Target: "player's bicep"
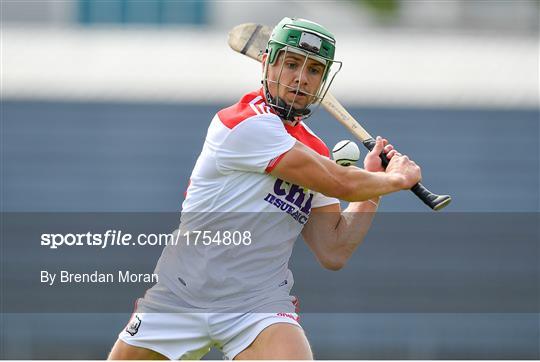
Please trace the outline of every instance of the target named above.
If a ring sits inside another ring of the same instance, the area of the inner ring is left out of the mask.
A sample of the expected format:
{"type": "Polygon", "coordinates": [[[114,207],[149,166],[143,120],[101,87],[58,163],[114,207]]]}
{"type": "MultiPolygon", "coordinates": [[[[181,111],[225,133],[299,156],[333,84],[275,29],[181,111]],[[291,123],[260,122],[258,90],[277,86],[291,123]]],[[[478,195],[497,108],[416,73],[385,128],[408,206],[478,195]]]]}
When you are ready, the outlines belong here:
{"type": "Polygon", "coordinates": [[[338,197],[344,193],[347,186],[344,182],[345,178],[343,168],[327,158],[323,157],[299,142],[296,142],[292,148],[280,157],[279,161],[272,169],[269,173],[273,176],[288,182],[302,186],[329,196],[338,197]]]}

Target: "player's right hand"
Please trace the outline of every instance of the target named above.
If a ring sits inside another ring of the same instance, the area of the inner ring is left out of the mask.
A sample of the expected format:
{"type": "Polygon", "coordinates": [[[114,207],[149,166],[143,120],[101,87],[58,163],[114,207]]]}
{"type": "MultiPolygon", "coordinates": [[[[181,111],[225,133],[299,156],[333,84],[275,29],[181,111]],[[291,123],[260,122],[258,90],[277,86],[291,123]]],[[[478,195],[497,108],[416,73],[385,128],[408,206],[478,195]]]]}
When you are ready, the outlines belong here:
{"type": "Polygon", "coordinates": [[[398,183],[398,187],[404,190],[412,188],[416,184],[421,181],[421,169],[414,161],[409,159],[408,156],[400,154],[399,152],[396,152],[391,159],[386,169],[386,174],[392,174],[397,176],[398,183]]]}

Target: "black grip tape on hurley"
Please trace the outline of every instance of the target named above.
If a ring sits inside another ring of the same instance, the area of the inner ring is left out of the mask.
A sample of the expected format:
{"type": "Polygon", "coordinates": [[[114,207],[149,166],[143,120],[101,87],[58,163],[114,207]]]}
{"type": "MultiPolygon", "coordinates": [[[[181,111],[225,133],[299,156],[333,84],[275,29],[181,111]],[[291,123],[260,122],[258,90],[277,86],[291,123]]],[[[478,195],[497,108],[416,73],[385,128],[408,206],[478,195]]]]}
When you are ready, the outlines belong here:
{"type": "MultiPolygon", "coordinates": [[[[425,186],[420,183],[415,184],[410,190],[428,206],[432,209],[437,211],[443,208],[448,205],[451,201],[451,197],[448,195],[439,195],[435,194],[428,190],[425,186]]],[[[364,146],[370,151],[375,147],[376,141],[372,138],[363,141],[364,146]]],[[[386,168],[390,162],[383,151],[379,156],[381,159],[382,166],[386,169],[386,168]]]]}

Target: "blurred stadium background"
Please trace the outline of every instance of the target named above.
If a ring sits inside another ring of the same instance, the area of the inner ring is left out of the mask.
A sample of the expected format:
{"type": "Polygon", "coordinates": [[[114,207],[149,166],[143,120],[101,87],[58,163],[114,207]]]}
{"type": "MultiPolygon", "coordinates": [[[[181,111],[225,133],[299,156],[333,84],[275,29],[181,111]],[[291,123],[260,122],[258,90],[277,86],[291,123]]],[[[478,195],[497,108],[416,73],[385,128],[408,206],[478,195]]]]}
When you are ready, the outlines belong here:
{"type": "MultiPolygon", "coordinates": [[[[241,22],[276,23],[284,16],[298,16],[320,22],[336,33],[337,57],[345,63],[331,90],[372,133],[386,136],[423,166],[425,183],[435,191],[451,193],[455,200],[448,213],[506,213],[510,216],[539,212],[539,0],[408,1],[404,0],[308,1],[267,1],[83,0],[61,1],[1,0],[1,48],[2,212],[178,212],[189,175],[201,147],[206,128],[214,112],[259,86],[260,65],[227,49],[226,31],[241,22]]],[[[496,359],[539,358],[539,313],[528,313],[312,313],[304,315],[304,324],[318,358],[379,359],[442,359],[451,358],[496,359]]],[[[2,313],[2,355],[3,359],[103,359],[130,314],[26,314],[2,313]]],[[[308,123],[330,146],[351,136],[321,109],[308,123]]],[[[381,212],[428,212],[410,194],[402,193],[384,198],[381,212]]],[[[292,263],[298,285],[302,279],[301,265],[316,262],[299,242],[292,263]]],[[[399,255],[386,258],[384,266],[406,275],[421,269],[421,264],[404,266],[399,255]]],[[[538,265],[525,265],[518,260],[494,260],[510,268],[536,274],[533,279],[538,281],[538,265]]],[[[537,297],[539,283],[525,286],[537,297]]],[[[482,266],[471,263],[468,267],[481,272],[482,266]]],[[[423,253],[424,260],[436,257],[423,253]]],[[[216,351],[209,356],[220,359],[216,351]]]]}

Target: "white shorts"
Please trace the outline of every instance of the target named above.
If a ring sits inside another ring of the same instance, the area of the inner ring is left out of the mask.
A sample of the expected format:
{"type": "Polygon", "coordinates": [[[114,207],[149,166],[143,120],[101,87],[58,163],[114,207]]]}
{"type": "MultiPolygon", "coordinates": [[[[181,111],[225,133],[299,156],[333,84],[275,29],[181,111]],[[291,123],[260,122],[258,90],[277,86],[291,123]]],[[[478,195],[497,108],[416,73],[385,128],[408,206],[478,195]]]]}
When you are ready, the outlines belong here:
{"type": "MultiPolygon", "coordinates": [[[[134,312],[128,324],[119,335],[119,339],[130,345],[146,348],[159,353],[172,360],[181,359],[201,359],[214,346],[223,352],[225,359],[231,359],[248,347],[265,328],[275,323],[288,323],[300,327],[297,314],[293,312],[295,308],[292,302],[286,306],[277,306],[284,312],[214,313],[196,312],[188,310],[176,296],[170,290],[158,284],[149,290],[143,299],[139,299],[134,312]]],[[[266,305],[265,310],[276,310],[266,305]]]]}

